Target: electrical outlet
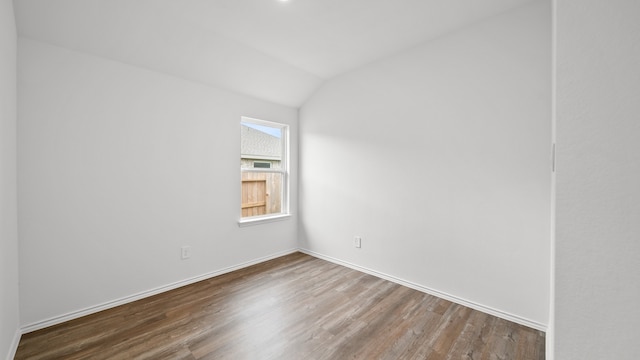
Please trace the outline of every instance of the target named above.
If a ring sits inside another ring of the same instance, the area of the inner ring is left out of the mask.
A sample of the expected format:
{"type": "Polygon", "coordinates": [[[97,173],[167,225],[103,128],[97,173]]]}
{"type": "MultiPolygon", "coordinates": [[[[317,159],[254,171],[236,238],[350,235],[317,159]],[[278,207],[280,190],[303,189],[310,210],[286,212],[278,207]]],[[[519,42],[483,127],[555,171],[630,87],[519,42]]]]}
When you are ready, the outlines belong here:
{"type": "Polygon", "coordinates": [[[357,248],[361,248],[361,246],[362,238],[359,236],[355,236],[354,239],[354,246],[357,248]]]}
{"type": "Polygon", "coordinates": [[[182,260],[189,259],[191,256],[191,246],[182,246],[181,249],[181,258],[182,260]]]}

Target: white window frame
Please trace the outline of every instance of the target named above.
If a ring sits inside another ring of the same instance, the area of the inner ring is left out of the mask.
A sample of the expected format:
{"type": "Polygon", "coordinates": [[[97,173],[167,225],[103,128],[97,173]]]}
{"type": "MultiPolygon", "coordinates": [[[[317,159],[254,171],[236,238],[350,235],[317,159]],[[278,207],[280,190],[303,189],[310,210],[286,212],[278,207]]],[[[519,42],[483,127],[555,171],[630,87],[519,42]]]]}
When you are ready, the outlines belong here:
{"type": "Polygon", "coordinates": [[[243,116],[240,123],[248,123],[276,128],[280,128],[281,132],[282,156],[280,169],[270,168],[244,168],[240,167],[240,180],[243,173],[280,173],[282,177],[282,185],[281,212],[277,214],[270,214],[247,217],[243,218],[241,209],[239,210],[238,223],[240,227],[251,225],[283,220],[287,219],[291,217],[290,210],[290,189],[289,182],[290,175],[289,160],[290,140],[289,125],[282,123],[257,119],[243,116]]]}

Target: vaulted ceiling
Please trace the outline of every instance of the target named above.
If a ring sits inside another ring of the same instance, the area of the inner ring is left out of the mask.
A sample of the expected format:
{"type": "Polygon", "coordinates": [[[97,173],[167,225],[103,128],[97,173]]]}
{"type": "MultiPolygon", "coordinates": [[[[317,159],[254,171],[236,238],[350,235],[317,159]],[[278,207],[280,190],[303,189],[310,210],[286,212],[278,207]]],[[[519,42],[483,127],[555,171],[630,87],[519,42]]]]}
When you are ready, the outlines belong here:
{"type": "Polygon", "coordinates": [[[299,107],[327,79],[414,46],[484,18],[523,4],[532,0],[225,0],[14,0],[19,35],[28,38],[92,54],[260,98],[288,106],[299,107]]]}

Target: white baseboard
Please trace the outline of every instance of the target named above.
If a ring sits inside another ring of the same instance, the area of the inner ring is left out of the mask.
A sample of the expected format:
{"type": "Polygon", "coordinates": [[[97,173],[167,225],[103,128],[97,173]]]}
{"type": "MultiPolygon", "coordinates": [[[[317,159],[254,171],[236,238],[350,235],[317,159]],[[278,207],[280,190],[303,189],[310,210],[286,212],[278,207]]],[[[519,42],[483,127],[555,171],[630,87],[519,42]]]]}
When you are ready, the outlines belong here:
{"type": "Polygon", "coordinates": [[[22,333],[20,329],[16,329],[16,331],[8,352],[6,360],[13,360],[17,351],[18,346],[21,338],[22,333]]]}
{"type": "Polygon", "coordinates": [[[482,312],[516,323],[542,331],[547,331],[547,326],[541,323],[502,311],[455,296],[386,274],[306,249],[298,248],[273,254],[236,265],[169,284],[118,299],[82,309],[23,326],[17,331],[10,350],[8,360],[13,358],[17,349],[21,335],[88,315],[155,295],[197,282],[244,268],[296,252],[301,252],[311,256],[344,266],[408,287],[482,312]]]}
{"type": "Polygon", "coordinates": [[[328,256],[306,249],[299,248],[298,251],[320,259],[324,260],[372,275],[431,295],[474,309],[521,325],[523,325],[538,330],[546,332],[547,326],[541,323],[515,315],[499,310],[471,301],[430,288],[401,279],[391,275],[386,274],[328,256]]]}
{"type": "Polygon", "coordinates": [[[292,249],[273,254],[236,265],[183,280],[114,300],[68,313],[41,321],[26,325],[21,328],[19,334],[24,334],[62,323],[71,320],[112,308],[155,295],[217,276],[241,269],[286,255],[298,252],[298,249],[292,249]]]}

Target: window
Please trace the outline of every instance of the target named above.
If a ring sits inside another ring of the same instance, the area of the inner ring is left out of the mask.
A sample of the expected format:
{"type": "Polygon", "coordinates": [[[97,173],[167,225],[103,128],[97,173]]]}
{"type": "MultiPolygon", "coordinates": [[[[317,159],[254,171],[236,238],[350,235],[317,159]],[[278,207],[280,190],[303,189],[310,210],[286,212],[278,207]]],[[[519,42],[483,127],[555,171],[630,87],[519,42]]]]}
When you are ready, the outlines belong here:
{"type": "Polygon", "coordinates": [[[269,162],[258,162],[254,161],[253,163],[253,167],[256,168],[271,168],[271,163],[269,162]]]}
{"type": "Polygon", "coordinates": [[[240,161],[241,183],[241,216],[240,223],[261,220],[280,218],[288,214],[288,125],[243,117],[241,121],[241,150],[240,161]]]}

